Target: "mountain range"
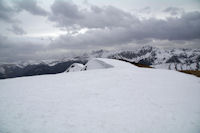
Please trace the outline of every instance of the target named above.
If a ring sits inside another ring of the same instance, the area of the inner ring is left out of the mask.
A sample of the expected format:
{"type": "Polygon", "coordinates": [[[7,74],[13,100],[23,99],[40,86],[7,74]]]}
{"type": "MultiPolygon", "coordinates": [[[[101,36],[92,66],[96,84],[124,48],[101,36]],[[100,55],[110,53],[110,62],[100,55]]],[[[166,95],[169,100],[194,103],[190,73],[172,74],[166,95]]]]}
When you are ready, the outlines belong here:
{"type": "Polygon", "coordinates": [[[142,46],[144,47],[131,48],[133,49],[125,50],[112,51],[102,50],[98,50],[82,54],[81,55],[61,60],[48,61],[48,60],[44,61],[31,63],[27,62],[23,63],[7,64],[1,64],[0,67],[0,79],[27,76],[37,75],[50,74],[54,74],[64,72],[70,66],[74,63],[79,63],[84,64],[89,60],[92,58],[105,58],[118,59],[140,64],[153,67],[154,68],[164,69],[181,70],[200,70],[200,49],[182,49],[178,48],[174,49],[153,47],[151,46],[142,46]]]}

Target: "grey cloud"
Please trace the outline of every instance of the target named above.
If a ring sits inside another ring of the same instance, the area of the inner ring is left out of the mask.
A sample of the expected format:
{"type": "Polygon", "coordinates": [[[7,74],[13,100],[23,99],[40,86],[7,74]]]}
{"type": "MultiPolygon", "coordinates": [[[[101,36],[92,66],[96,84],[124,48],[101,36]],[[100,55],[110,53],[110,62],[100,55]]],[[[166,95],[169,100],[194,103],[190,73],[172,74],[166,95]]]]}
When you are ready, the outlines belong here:
{"type": "Polygon", "coordinates": [[[121,10],[112,6],[105,6],[101,8],[96,6],[91,6],[91,11],[87,12],[84,13],[85,19],[85,20],[80,22],[81,27],[82,25],[88,28],[108,28],[121,27],[125,27],[131,24],[139,23],[139,20],[133,15],[127,12],[121,10]]]}
{"type": "MultiPolygon", "coordinates": [[[[182,14],[179,18],[177,17],[170,17],[165,20],[154,18],[147,19],[143,20],[140,20],[134,16],[123,11],[118,9],[114,9],[111,7],[109,7],[110,12],[114,11],[117,15],[112,20],[112,13],[108,13],[108,11],[103,8],[92,6],[91,11],[86,13],[93,14],[105,12],[109,15],[102,18],[91,17],[94,19],[92,20],[87,17],[89,16],[85,16],[78,21],[73,21],[81,27],[85,27],[89,28],[89,31],[83,34],[80,34],[76,36],[68,35],[64,35],[60,37],[49,46],[55,48],[84,49],[96,47],[107,47],[123,45],[130,43],[136,43],[141,42],[144,40],[149,40],[144,42],[147,43],[153,39],[156,40],[160,40],[177,41],[175,40],[184,41],[192,41],[195,39],[200,39],[200,12],[190,12],[182,14]],[[82,22],[87,22],[88,20],[87,26],[83,23],[79,23],[82,22]],[[117,16],[120,20],[118,22],[117,16]],[[96,27],[98,29],[93,29],[96,27]],[[126,17],[129,16],[129,18],[126,17]],[[113,25],[110,24],[113,23],[113,25]]],[[[57,19],[57,23],[60,23],[63,27],[67,27],[72,26],[73,28],[73,23],[71,25],[68,23],[63,23],[61,24],[59,19],[57,19]]],[[[64,22],[66,21],[61,21],[64,22]]]]}
{"type": "Polygon", "coordinates": [[[44,59],[55,59],[59,58],[59,59],[65,55],[69,54],[69,51],[63,49],[61,50],[48,47],[46,42],[44,40],[43,42],[39,41],[39,38],[33,38],[13,39],[0,34],[0,63],[4,62],[5,63],[11,63],[21,61],[34,60],[38,60],[40,61],[44,59]]]}
{"type": "Polygon", "coordinates": [[[62,56],[67,56],[67,55],[71,56],[72,51],[68,51],[67,49],[61,49],[61,50],[57,48],[50,48],[44,45],[42,44],[44,43],[35,42],[31,41],[31,38],[29,41],[21,40],[10,40],[10,38],[3,36],[0,35],[0,63],[12,63],[22,61],[34,60],[34,61],[38,60],[39,61],[46,59],[60,59],[64,57],[62,56]]]}
{"type": "Polygon", "coordinates": [[[17,35],[23,35],[27,33],[22,29],[22,28],[17,25],[11,25],[13,26],[9,29],[7,30],[10,31],[17,35]]]}
{"type": "Polygon", "coordinates": [[[130,43],[132,39],[132,35],[131,35],[129,30],[125,28],[115,28],[113,29],[98,29],[89,31],[84,34],[80,34],[75,36],[69,35],[63,35],[61,36],[50,45],[51,48],[61,48],[78,49],[88,49],[98,47],[103,47],[116,46],[128,43],[129,41],[130,43]]]}
{"type": "Polygon", "coordinates": [[[0,0],[0,20],[2,21],[11,23],[16,21],[17,20],[13,19],[13,15],[14,15],[16,10],[13,10],[15,9],[7,5],[6,1],[2,0],[0,0]]]}
{"type": "Polygon", "coordinates": [[[146,7],[140,10],[140,12],[149,14],[150,12],[151,14],[151,9],[148,5],[148,7],[146,7]]]}
{"type": "MultiPolygon", "coordinates": [[[[199,18],[200,13],[196,12],[192,12],[194,13],[189,13],[184,15],[180,18],[169,18],[166,20],[158,20],[154,18],[149,19],[133,25],[131,25],[124,27],[117,27],[109,29],[110,28],[104,29],[100,29],[90,30],[84,34],[80,34],[75,36],[69,35],[65,35],[61,36],[50,45],[50,47],[54,48],[75,49],[88,49],[98,47],[116,47],[121,45],[125,45],[129,43],[140,43],[141,45],[141,42],[146,43],[152,43],[152,39],[155,40],[167,40],[172,42],[176,41],[176,40],[180,42],[181,41],[185,42],[186,41],[191,42],[196,39],[196,40],[200,40],[200,16],[199,18]]],[[[178,44],[181,45],[181,43],[178,44]]]]}
{"type": "Polygon", "coordinates": [[[10,40],[10,38],[0,35],[0,62],[10,62],[22,60],[27,60],[40,58],[40,56],[36,54],[39,52],[45,50],[45,46],[41,44],[30,42],[32,41],[28,41],[10,40]]]}
{"type": "MultiPolygon", "coordinates": [[[[200,38],[200,12],[193,12],[183,13],[179,18],[175,17],[170,17],[165,20],[154,18],[147,19],[141,20],[137,17],[132,14],[111,6],[97,7],[99,6],[90,6],[90,9],[81,9],[75,4],[69,2],[65,2],[55,1],[52,7],[52,13],[49,19],[57,23],[60,27],[68,29],[70,28],[73,29],[73,27],[86,28],[92,29],[97,28],[102,29],[110,29],[109,34],[110,36],[115,35],[119,32],[120,36],[125,36],[129,40],[138,40],[150,38],[158,39],[175,40],[189,40],[196,39],[200,38]],[[119,28],[123,29],[124,33],[120,33],[119,28]],[[122,35],[121,34],[126,34],[122,35]]],[[[95,32],[99,32],[98,30],[95,32]]],[[[88,36],[88,34],[85,35],[88,36]]],[[[108,32],[104,33],[105,34],[108,32]]],[[[114,36],[117,37],[119,36],[114,36]]]]}
{"type": "MultiPolygon", "coordinates": [[[[89,30],[85,33],[76,35],[72,34],[61,35],[61,36],[54,40],[52,40],[48,46],[44,46],[44,45],[26,41],[12,41],[0,35],[0,59],[8,60],[9,59],[13,59],[17,60],[34,58],[34,59],[42,57],[44,58],[48,55],[54,54],[56,55],[62,53],[62,51],[77,51],[94,49],[103,48],[115,48],[124,46],[128,46],[130,44],[136,44],[140,45],[145,44],[159,45],[156,43],[160,43],[160,45],[177,46],[175,47],[183,46],[200,47],[200,12],[184,12],[178,17],[169,17],[164,20],[155,18],[144,19],[142,20],[135,15],[112,6],[105,6],[101,7],[92,5],[89,5],[90,7],[86,9],[82,9],[77,5],[71,2],[55,1],[51,7],[52,13],[47,15],[49,20],[57,23],[60,28],[73,31],[77,28],[81,29],[86,28],[89,30]]],[[[46,15],[46,13],[35,11],[38,6],[36,1],[31,4],[26,4],[19,6],[22,7],[26,5],[23,9],[36,14],[37,15],[46,15]],[[28,7],[31,5],[35,5],[35,7],[28,7]]],[[[16,31],[17,34],[22,34],[24,29],[13,27],[9,30],[13,32],[16,31]]],[[[4,15],[7,11],[8,13],[7,6],[4,6],[7,8],[0,8],[0,12],[2,9],[4,15]]],[[[13,13],[9,13],[8,16],[11,14],[13,13]]],[[[2,6],[1,2],[0,6],[2,6]]],[[[0,15],[1,18],[1,12],[0,15]]]]}
{"type": "Polygon", "coordinates": [[[54,15],[59,15],[57,16],[64,17],[73,19],[77,19],[81,18],[81,13],[78,8],[79,7],[71,2],[63,1],[54,1],[53,5],[51,6],[52,12],[53,10],[54,15]]]}
{"type": "Polygon", "coordinates": [[[79,12],[77,5],[74,4],[70,2],[64,1],[54,1],[53,5],[51,7],[52,13],[53,14],[49,16],[49,20],[54,21],[58,21],[58,26],[63,27],[63,26],[66,27],[74,25],[76,25],[77,22],[81,20],[82,16],[82,14],[80,10],[79,12]]]}
{"type": "Polygon", "coordinates": [[[18,1],[12,2],[14,1],[10,2],[13,4],[9,5],[8,5],[7,1],[3,0],[0,0],[0,21],[2,21],[10,23],[15,23],[20,22],[19,20],[15,19],[16,13],[18,13],[23,10],[25,10],[29,12],[34,15],[47,16],[48,14],[48,12],[43,9],[38,5],[36,0],[24,0],[18,1]]]}
{"type": "Polygon", "coordinates": [[[132,33],[134,38],[141,39],[148,38],[172,40],[186,40],[199,39],[200,37],[200,12],[189,12],[191,13],[186,13],[184,14],[179,18],[170,17],[165,20],[161,20],[154,18],[149,19],[142,21],[141,22],[141,23],[137,25],[137,27],[132,28],[132,33]]]}
{"type": "Polygon", "coordinates": [[[48,12],[44,10],[44,9],[39,6],[36,0],[23,0],[15,2],[16,6],[19,10],[25,10],[30,13],[34,15],[45,16],[49,15],[48,14],[48,12]]]}
{"type": "Polygon", "coordinates": [[[134,16],[117,8],[110,6],[99,7],[94,5],[89,8],[91,9],[81,9],[76,5],[72,2],[55,1],[51,8],[52,9],[52,13],[49,17],[49,20],[56,22],[57,22],[58,26],[67,28],[72,27],[76,27],[76,26],[80,27],[93,28],[102,28],[109,27],[107,28],[114,27],[125,26],[131,23],[135,23],[135,21],[139,21],[135,18],[134,20],[134,16]]]}
{"type": "Polygon", "coordinates": [[[162,11],[170,13],[172,15],[176,15],[184,13],[184,10],[180,8],[174,7],[169,7],[167,8],[162,11]]]}

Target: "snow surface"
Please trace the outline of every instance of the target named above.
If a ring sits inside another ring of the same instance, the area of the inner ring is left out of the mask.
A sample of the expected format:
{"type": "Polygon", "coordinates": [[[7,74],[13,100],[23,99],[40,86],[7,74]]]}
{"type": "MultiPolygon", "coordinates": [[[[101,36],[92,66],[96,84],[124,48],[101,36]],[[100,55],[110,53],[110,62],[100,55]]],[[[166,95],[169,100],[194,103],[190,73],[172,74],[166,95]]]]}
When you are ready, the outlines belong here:
{"type": "Polygon", "coordinates": [[[85,71],[69,73],[64,73],[53,75],[48,75],[36,76],[2,80],[0,82],[0,133],[148,133],[200,133],[200,79],[194,76],[189,75],[174,71],[143,68],[139,68],[128,63],[110,59],[96,59],[88,67],[94,68],[89,71],[85,71]],[[98,61],[113,66],[108,69],[94,69],[98,61]]]}
{"type": "Polygon", "coordinates": [[[78,63],[74,63],[64,72],[73,72],[82,71],[96,69],[101,69],[112,68],[113,66],[102,61],[98,59],[94,58],[95,59],[92,59],[85,65],[78,63]]]}
{"type": "Polygon", "coordinates": [[[112,68],[113,66],[109,64],[104,61],[99,60],[101,59],[95,58],[97,59],[92,59],[89,61],[88,62],[86,65],[86,69],[88,70],[97,69],[101,69],[112,68]]]}

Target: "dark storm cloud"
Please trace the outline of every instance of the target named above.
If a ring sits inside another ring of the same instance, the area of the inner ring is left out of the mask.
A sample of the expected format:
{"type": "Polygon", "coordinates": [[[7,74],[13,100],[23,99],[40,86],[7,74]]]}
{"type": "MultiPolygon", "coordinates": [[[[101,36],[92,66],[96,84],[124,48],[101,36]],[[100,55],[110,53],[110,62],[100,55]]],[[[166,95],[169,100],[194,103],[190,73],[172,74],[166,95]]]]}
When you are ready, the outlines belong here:
{"type": "Polygon", "coordinates": [[[45,16],[49,15],[48,14],[47,11],[46,11],[38,5],[37,1],[35,0],[23,0],[15,2],[16,6],[19,10],[25,10],[30,13],[34,15],[45,16]]]}
{"type": "Polygon", "coordinates": [[[15,21],[13,18],[14,15],[16,11],[15,9],[7,5],[6,1],[4,0],[0,0],[0,20],[5,22],[9,22],[10,23],[15,21]]]}
{"type": "Polygon", "coordinates": [[[10,31],[15,34],[18,35],[23,35],[27,33],[22,29],[24,28],[22,28],[17,25],[12,25],[12,27],[7,30],[10,31]]]}
{"type": "Polygon", "coordinates": [[[131,23],[135,23],[135,21],[139,21],[135,18],[134,20],[134,16],[126,12],[124,12],[117,8],[110,6],[99,7],[97,6],[91,6],[90,9],[80,9],[78,6],[71,2],[57,1],[55,1],[51,7],[52,11],[52,13],[49,17],[49,20],[57,22],[58,26],[67,28],[72,27],[77,27],[96,28],[114,27],[125,26],[131,23]]]}
{"type": "Polygon", "coordinates": [[[111,30],[109,29],[98,29],[89,31],[84,34],[80,34],[75,36],[69,35],[63,35],[53,42],[50,47],[55,48],[60,48],[79,49],[83,49],[99,47],[103,47],[116,46],[118,45],[127,43],[131,41],[131,38],[130,31],[124,28],[115,28],[111,30]]]}
{"type": "MultiPolygon", "coordinates": [[[[164,20],[162,19],[152,18],[140,20],[138,17],[132,14],[111,6],[97,7],[99,6],[92,6],[88,9],[81,9],[76,5],[72,3],[66,2],[55,1],[52,7],[52,15],[48,18],[52,21],[56,22],[59,26],[67,29],[75,27],[83,28],[87,28],[90,30],[84,34],[80,34],[76,36],[68,35],[64,35],[62,36],[51,44],[51,47],[66,48],[84,48],[99,47],[103,46],[107,47],[127,44],[127,43],[136,42],[144,40],[153,40],[151,39],[160,40],[167,40],[171,41],[176,40],[191,41],[194,39],[200,39],[200,12],[192,12],[184,13],[179,17],[169,17],[164,20]]],[[[167,10],[173,10],[172,9],[167,10]]]]}
{"type": "Polygon", "coordinates": [[[149,38],[171,40],[185,40],[200,39],[200,12],[190,12],[183,14],[180,18],[174,17],[170,17],[165,20],[160,20],[155,18],[151,18],[143,21],[135,27],[132,30],[134,36],[132,37],[140,39],[149,38]]]}
{"type": "Polygon", "coordinates": [[[13,4],[9,5],[6,1],[7,0],[0,0],[0,21],[8,22],[9,23],[13,23],[20,22],[20,20],[15,19],[16,14],[23,10],[25,10],[30,13],[34,15],[47,16],[48,14],[48,12],[41,8],[38,4],[36,0],[23,0],[19,1],[11,2],[13,4]]]}
{"type": "Polygon", "coordinates": [[[78,8],[79,7],[71,2],[59,1],[54,1],[53,5],[51,6],[52,12],[53,10],[54,15],[58,15],[60,17],[64,17],[72,19],[77,19],[81,18],[81,13],[78,8]]]}

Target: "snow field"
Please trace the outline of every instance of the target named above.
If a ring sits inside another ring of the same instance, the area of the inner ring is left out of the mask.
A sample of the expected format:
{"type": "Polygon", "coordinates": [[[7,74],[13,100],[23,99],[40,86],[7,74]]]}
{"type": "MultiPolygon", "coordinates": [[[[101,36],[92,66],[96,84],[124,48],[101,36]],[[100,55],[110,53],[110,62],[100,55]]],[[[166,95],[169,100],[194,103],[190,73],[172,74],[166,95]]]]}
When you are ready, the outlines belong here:
{"type": "Polygon", "coordinates": [[[95,59],[89,66],[92,68],[87,71],[63,73],[54,75],[49,75],[26,77],[2,80],[0,82],[0,133],[51,133],[78,133],[82,132],[91,133],[109,133],[113,132],[122,133],[152,133],[156,132],[165,133],[200,133],[200,79],[196,77],[174,71],[154,69],[139,68],[128,63],[110,59],[95,59]],[[96,67],[102,69],[93,69],[96,67]],[[112,66],[108,68],[107,65],[112,66]]]}

